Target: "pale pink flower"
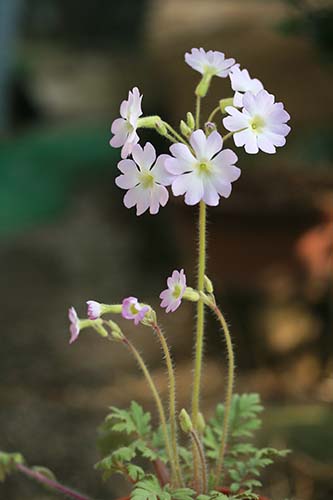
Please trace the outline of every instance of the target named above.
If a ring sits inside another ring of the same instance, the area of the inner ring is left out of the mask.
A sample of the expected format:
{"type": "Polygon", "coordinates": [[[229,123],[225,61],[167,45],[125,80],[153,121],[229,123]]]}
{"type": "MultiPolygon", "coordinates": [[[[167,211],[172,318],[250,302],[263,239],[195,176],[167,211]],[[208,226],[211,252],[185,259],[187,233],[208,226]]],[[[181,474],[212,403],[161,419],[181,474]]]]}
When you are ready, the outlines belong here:
{"type": "Polygon", "coordinates": [[[198,48],[193,48],[190,53],[185,53],[185,59],[186,63],[194,69],[202,74],[206,74],[215,75],[221,77],[227,77],[232,67],[235,63],[235,60],[233,58],[225,59],[225,54],[218,51],[214,51],[210,50],[206,52],[203,48],[197,49],[198,48]]]}
{"type": "Polygon", "coordinates": [[[128,209],[136,205],[137,215],[140,215],[149,209],[150,214],[157,214],[159,210],[160,206],[165,206],[169,198],[169,193],[165,186],[171,185],[172,177],[167,171],[164,164],[168,155],[161,155],[156,159],[156,152],[152,144],[147,143],[143,149],[139,144],[135,145],[132,152],[133,160],[129,159],[123,160],[118,163],[118,167],[122,174],[115,179],[117,186],[123,189],[129,189],[124,197],[124,204],[128,209]]]}
{"type": "Polygon", "coordinates": [[[236,146],[240,147],[244,145],[246,153],[255,154],[260,150],[272,154],[276,152],[276,147],[284,146],[286,142],[285,136],[287,136],[291,129],[286,123],[290,119],[290,115],[285,111],[282,103],[275,103],[275,97],[265,90],[261,90],[256,96],[249,92],[245,92],[243,99],[243,109],[241,111],[231,106],[226,107],[226,111],[231,115],[223,119],[223,123],[226,129],[234,133],[233,137],[236,146]]]}
{"type": "Polygon", "coordinates": [[[239,168],[233,165],[238,159],[235,153],[229,149],[222,150],[223,140],[220,134],[214,130],[207,138],[202,130],[195,130],[190,137],[190,143],[193,149],[194,155],[186,145],[178,143],[171,146],[170,150],[174,157],[168,157],[165,161],[165,165],[168,171],[175,177],[172,183],[172,192],[176,196],[185,194],[185,203],[189,205],[196,205],[201,199],[207,204],[213,206],[217,206],[221,195],[226,198],[230,196],[232,188],[231,183],[239,178],[241,172],[239,168]]]}
{"type": "Polygon", "coordinates": [[[166,308],[166,313],[173,312],[180,306],[182,298],[185,292],[186,288],[186,277],[183,269],[179,270],[181,271],[174,270],[171,276],[167,280],[167,284],[168,288],[160,293],[160,297],[162,300],[160,306],[166,308]]]}
{"type": "Polygon", "coordinates": [[[231,86],[235,93],[233,102],[234,106],[239,107],[243,107],[243,95],[248,91],[255,95],[256,95],[264,88],[262,82],[255,78],[251,78],[247,69],[240,70],[238,63],[231,70],[229,75],[231,82],[231,86]]]}
{"type": "Polygon", "coordinates": [[[87,306],[87,315],[90,320],[94,320],[99,318],[101,314],[101,305],[99,302],[92,300],[90,300],[86,302],[87,306]]]}
{"type": "Polygon", "coordinates": [[[149,306],[145,305],[141,305],[138,301],[138,299],[134,297],[128,297],[123,300],[122,305],[122,315],[124,319],[134,320],[135,325],[138,325],[142,321],[149,310],[149,306]]]}
{"type": "Polygon", "coordinates": [[[136,133],[138,120],[142,113],[141,105],[142,97],[137,87],[135,87],[128,93],[128,100],[124,100],[121,104],[120,111],[121,118],[114,120],[111,127],[111,131],[114,135],[110,141],[110,145],[116,148],[122,146],[121,155],[122,158],[127,158],[132,152],[133,146],[139,142],[139,135],[136,133]]]}
{"type": "Polygon", "coordinates": [[[80,332],[80,321],[78,317],[77,313],[74,307],[70,307],[68,311],[68,316],[70,323],[70,332],[71,336],[69,342],[70,344],[77,340],[78,337],[80,332]]]}

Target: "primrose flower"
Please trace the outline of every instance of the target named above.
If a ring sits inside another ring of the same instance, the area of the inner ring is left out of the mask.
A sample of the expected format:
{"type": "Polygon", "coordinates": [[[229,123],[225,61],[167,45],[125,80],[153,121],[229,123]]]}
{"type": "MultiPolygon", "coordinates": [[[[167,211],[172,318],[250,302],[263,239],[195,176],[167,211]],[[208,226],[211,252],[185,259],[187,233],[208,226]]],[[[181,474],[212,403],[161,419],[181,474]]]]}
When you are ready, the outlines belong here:
{"type": "Polygon", "coordinates": [[[141,305],[138,301],[138,299],[134,297],[128,297],[123,300],[122,305],[122,315],[124,319],[134,320],[135,325],[138,325],[142,321],[149,310],[149,306],[145,305],[141,305]]]}
{"type": "Polygon", "coordinates": [[[101,315],[101,305],[99,302],[92,300],[90,300],[86,302],[87,306],[87,315],[90,320],[94,320],[99,318],[101,315]]]}
{"type": "Polygon", "coordinates": [[[180,143],[174,144],[170,147],[170,151],[174,156],[174,158],[169,156],[165,161],[166,169],[176,177],[172,182],[172,190],[174,195],[177,196],[185,194],[185,203],[189,205],[195,205],[202,199],[207,205],[216,206],[219,202],[220,196],[227,198],[231,193],[232,188],[231,183],[239,178],[241,171],[234,164],[238,159],[235,153],[229,149],[222,150],[223,140],[220,134],[214,130],[207,138],[202,130],[195,130],[190,137],[190,143],[193,149],[194,155],[186,145],[180,143]]]}
{"type": "Polygon", "coordinates": [[[69,328],[71,336],[69,342],[70,344],[77,340],[78,337],[80,332],[80,321],[78,317],[77,313],[74,307],[70,307],[68,311],[68,316],[70,323],[70,328],[69,328]]]}
{"type": "Polygon", "coordinates": [[[171,276],[167,280],[167,284],[168,288],[160,293],[160,297],[162,300],[160,306],[166,308],[166,313],[173,312],[180,306],[182,298],[185,292],[186,288],[186,277],[183,269],[179,270],[181,271],[174,270],[171,276]]]}
{"type": "Polygon", "coordinates": [[[233,102],[234,106],[239,107],[243,107],[243,97],[244,93],[248,91],[256,95],[264,88],[260,80],[250,77],[248,70],[244,69],[240,71],[239,65],[235,65],[231,70],[229,75],[231,82],[231,86],[235,93],[233,102]]]}
{"type": "Polygon", "coordinates": [[[215,75],[221,77],[227,77],[233,65],[235,64],[235,60],[233,58],[225,59],[225,54],[218,51],[214,51],[210,50],[207,52],[202,48],[198,49],[194,47],[191,52],[185,54],[185,59],[186,63],[194,69],[202,74],[206,74],[208,73],[213,76],[215,75]]]}
{"type": "Polygon", "coordinates": [[[164,163],[168,155],[161,155],[156,159],[156,152],[152,144],[147,143],[143,149],[139,144],[135,145],[132,152],[134,161],[130,159],[123,160],[118,163],[118,167],[122,174],[115,179],[116,185],[123,189],[129,189],[124,197],[124,204],[128,209],[136,205],[137,215],[140,215],[149,209],[150,214],[157,214],[159,210],[160,206],[165,206],[169,198],[169,193],[165,186],[171,185],[172,177],[165,168],[164,163]]]}
{"type": "Polygon", "coordinates": [[[256,154],[260,150],[272,154],[276,152],[276,147],[284,146],[286,142],[285,136],[287,136],[291,129],[286,123],[290,119],[290,115],[285,111],[282,103],[275,103],[275,97],[265,90],[261,90],[256,96],[249,92],[244,93],[243,104],[244,108],[240,111],[232,106],[227,106],[226,111],[231,115],[223,119],[223,123],[226,129],[235,133],[233,134],[235,145],[239,147],[244,146],[247,153],[252,154],[256,154]]]}
{"type": "Polygon", "coordinates": [[[111,127],[111,131],[114,135],[110,141],[110,145],[117,148],[122,146],[121,155],[122,158],[127,158],[131,153],[134,145],[139,142],[139,137],[136,132],[138,120],[142,113],[141,105],[142,97],[137,87],[135,87],[128,93],[128,100],[124,100],[121,104],[120,109],[120,113],[121,117],[114,120],[111,127]]]}

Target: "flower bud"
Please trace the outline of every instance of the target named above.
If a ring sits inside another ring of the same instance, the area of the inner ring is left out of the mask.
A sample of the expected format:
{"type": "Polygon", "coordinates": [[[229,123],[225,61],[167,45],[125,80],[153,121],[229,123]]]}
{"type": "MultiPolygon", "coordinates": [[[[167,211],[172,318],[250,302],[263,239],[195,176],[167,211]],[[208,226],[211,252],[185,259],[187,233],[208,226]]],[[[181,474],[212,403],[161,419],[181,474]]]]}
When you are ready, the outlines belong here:
{"type": "Polygon", "coordinates": [[[200,411],[198,414],[197,427],[197,429],[200,434],[203,434],[204,431],[206,426],[205,420],[203,415],[200,411]]]}
{"type": "Polygon", "coordinates": [[[184,293],[183,298],[192,302],[197,302],[200,298],[199,292],[195,290],[191,287],[186,287],[186,289],[184,293]]]}
{"type": "Polygon", "coordinates": [[[181,119],[180,126],[180,130],[181,132],[184,137],[189,138],[192,132],[192,131],[188,125],[182,120],[181,119]]]}
{"type": "Polygon", "coordinates": [[[107,331],[103,325],[103,320],[99,319],[98,320],[92,321],[92,323],[91,325],[96,332],[103,337],[107,337],[108,336],[108,332],[107,331]]]}
{"type": "Polygon", "coordinates": [[[109,321],[107,322],[110,328],[111,332],[111,336],[113,340],[118,341],[122,341],[124,338],[124,336],[118,324],[111,320],[107,320],[109,321]]]}
{"type": "Polygon", "coordinates": [[[195,127],[195,120],[193,114],[191,112],[187,112],[186,116],[187,120],[187,126],[193,131],[195,127]]]}
{"type": "Polygon", "coordinates": [[[228,98],[222,99],[219,101],[219,105],[221,110],[221,113],[224,114],[226,113],[226,107],[235,105],[234,104],[234,98],[232,97],[233,98],[228,98]]]}
{"type": "Polygon", "coordinates": [[[188,434],[189,433],[193,430],[193,425],[191,419],[189,415],[185,409],[183,409],[180,411],[179,418],[180,426],[184,433],[188,434]]]}
{"type": "Polygon", "coordinates": [[[206,122],[204,126],[205,128],[205,132],[208,137],[212,132],[217,130],[216,124],[212,122],[206,122]]]}
{"type": "Polygon", "coordinates": [[[213,283],[212,282],[208,277],[206,274],[204,277],[204,286],[206,290],[209,294],[212,294],[214,291],[213,283]]]}

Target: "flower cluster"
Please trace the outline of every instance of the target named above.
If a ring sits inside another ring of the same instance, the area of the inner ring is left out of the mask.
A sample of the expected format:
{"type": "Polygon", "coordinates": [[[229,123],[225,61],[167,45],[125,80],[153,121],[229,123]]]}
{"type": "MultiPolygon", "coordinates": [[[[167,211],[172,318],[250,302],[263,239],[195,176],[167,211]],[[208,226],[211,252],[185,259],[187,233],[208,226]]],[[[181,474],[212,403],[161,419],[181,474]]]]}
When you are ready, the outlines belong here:
{"type": "Polygon", "coordinates": [[[150,214],[157,214],[160,208],[167,204],[169,197],[168,186],[176,197],[184,195],[186,205],[194,205],[202,201],[211,206],[219,205],[220,197],[228,198],[232,190],[232,183],[239,178],[241,171],[235,165],[238,159],[236,154],[230,149],[225,149],[224,144],[229,137],[233,136],[235,146],[244,148],[247,153],[255,154],[261,151],[271,154],[276,152],[276,148],[284,145],[290,128],[287,124],[290,118],[282,103],[275,101],[275,97],[266,90],[260,80],[251,77],[247,69],[240,69],[240,65],[231,58],[226,58],[223,52],[192,48],[191,52],[185,54],[185,62],[203,76],[196,90],[197,99],[206,96],[212,77],[229,78],[234,96],[220,100],[231,105],[220,106],[221,113],[227,115],[220,122],[228,132],[224,137],[218,130],[219,122],[208,121],[203,129],[197,120],[181,121],[180,134],[158,117],[141,117],[142,113],[141,105],[142,97],[137,87],[133,88],[120,106],[120,117],[113,122],[111,129],[113,136],[109,143],[114,147],[122,147],[121,154],[122,160],[117,164],[121,174],[116,179],[117,186],[127,191],[124,197],[124,203],[127,208],[136,207],[136,214],[140,215],[149,210],[150,214]],[[137,131],[141,127],[153,128],[171,141],[170,154],[163,154],[156,158],[156,152],[152,144],[148,143],[141,148],[137,131]]]}

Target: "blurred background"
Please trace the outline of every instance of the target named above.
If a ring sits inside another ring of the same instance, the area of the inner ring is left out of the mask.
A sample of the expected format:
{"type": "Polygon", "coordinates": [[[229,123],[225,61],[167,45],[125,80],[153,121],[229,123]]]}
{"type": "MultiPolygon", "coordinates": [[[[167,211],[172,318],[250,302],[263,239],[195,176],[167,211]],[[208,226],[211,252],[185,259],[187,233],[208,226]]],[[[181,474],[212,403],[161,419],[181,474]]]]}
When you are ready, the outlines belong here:
{"type": "MultiPolygon", "coordinates": [[[[0,450],[21,451],[30,464],[42,464],[53,470],[58,478],[98,498],[113,499],[127,491],[120,477],[104,484],[92,465],[99,459],[97,426],[102,423],[109,405],[127,405],[133,397],[151,409],[148,390],[132,359],[117,345],[108,346],[95,335],[83,334],[80,342],[68,347],[67,308],[73,304],[83,316],[87,298],[114,303],[131,294],[158,307],[158,296],[171,270],[184,267],[190,282],[194,285],[196,249],[196,211],[174,197],[157,218],[145,214],[139,219],[122,205],[123,192],[114,185],[120,151],[109,148],[110,126],[130,88],[137,85],[143,94],[144,114],[159,114],[175,126],[194,105],[193,90],[200,76],[184,64],[184,53],[195,46],[223,51],[245,67],[284,103],[292,118],[287,146],[274,155],[246,156],[238,149],[242,174],[230,198],[209,211],[209,273],[216,285],[216,296],[230,323],[237,352],[237,392],[259,391],[266,405],[265,424],[257,439],[267,445],[293,448],[293,454],[266,472],[264,493],[274,500],[331,500],[333,496],[333,204],[332,85],[333,9],[332,1],[282,0],[75,0],[0,0],[0,215],[1,301],[2,317],[0,353],[0,450]]],[[[194,308],[185,303],[174,315],[159,314],[173,347],[177,365],[179,406],[189,406],[194,308]]],[[[213,319],[208,316],[203,405],[207,415],[211,415],[217,402],[224,399],[225,348],[213,319]]],[[[127,332],[144,353],[163,394],[167,392],[165,372],[159,349],[148,330],[126,324],[127,332]]],[[[0,498],[6,500],[53,498],[52,494],[16,475],[0,486],[0,498]]],[[[204,106],[207,116],[220,98],[230,96],[228,80],[215,79],[204,106]]],[[[162,138],[139,132],[144,140],[152,140],[162,153],[168,146],[162,138]]]]}

